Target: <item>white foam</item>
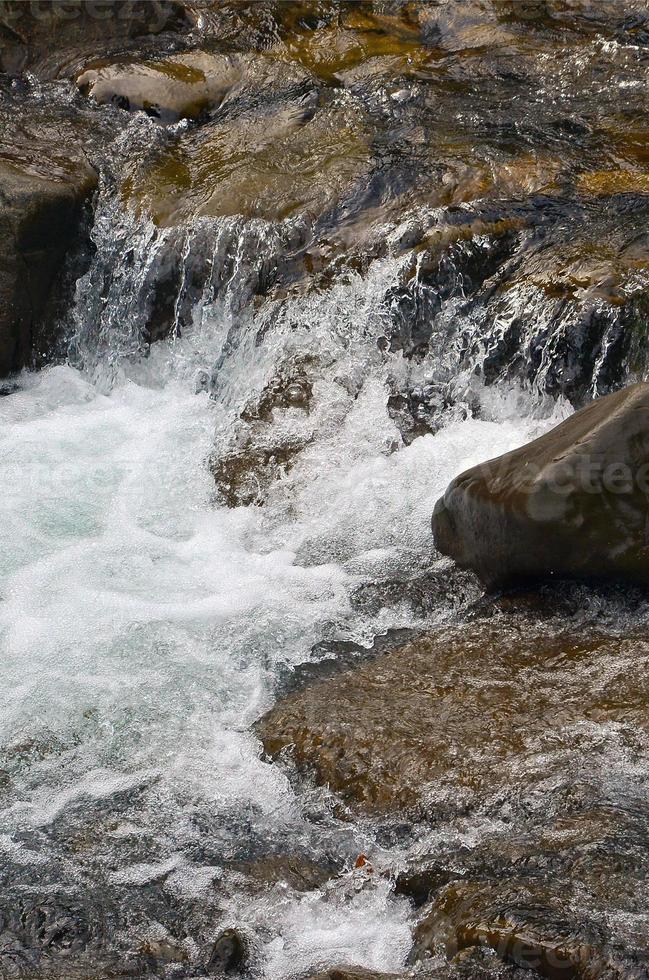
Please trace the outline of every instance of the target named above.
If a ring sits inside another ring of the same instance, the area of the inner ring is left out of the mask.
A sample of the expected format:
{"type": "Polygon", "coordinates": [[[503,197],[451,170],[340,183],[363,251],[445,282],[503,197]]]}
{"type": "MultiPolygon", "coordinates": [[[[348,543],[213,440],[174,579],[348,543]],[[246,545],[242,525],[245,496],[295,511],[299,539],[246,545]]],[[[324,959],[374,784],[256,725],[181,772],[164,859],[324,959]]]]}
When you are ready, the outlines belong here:
{"type": "Polygon", "coordinates": [[[357,882],[354,888],[353,875],[320,891],[299,895],[277,889],[237,910],[237,920],[255,934],[271,933],[264,950],[263,973],[271,980],[302,976],[335,967],[359,966],[378,971],[397,971],[403,967],[412,942],[409,902],[392,897],[389,883],[385,880],[357,882]]]}
{"type": "MultiPolygon", "coordinates": [[[[285,479],[271,489],[266,508],[217,507],[207,461],[217,429],[251,379],[246,345],[228,367],[232,375],[220,402],[194,392],[195,369],[205,362],[212,327],[206,321],[188,340],[160,346],[148,363],[128,370],[109,394],[102,394],[71,368],[57,367],[20,379],[23,390],[0,401],[0,595],[3,683],[0,693],[0,742],[14,759],[27,752],[29,764],[15,764],[16,792],[0,815],[3,841],[19,830],[41,827],[78,811],[89,821],[97,804],[149,793],[151,826],[180,849],[190,815],[197,808],[220,820],[238,819],[271,836],[291,829],[304,836],[307,818],[283,771],[260,760],[260,745],[248,727],[271,703],[271,679],[279,664],[299,664],[323,636],[342,635],[365,641],[390,622],[380,616],[369,622],[350,608],[350,589],[362,580],[431,561],[430,513],[437,497],[457,471],[522,443],[535,426],[511,415],[496,421],[460,419],[396,452],[397,432],[386,410],[386,369],[368,345],[357,393],[351,395],[333,377],[357,357],[349,324],[326,335],[344,337],[337,363],[323,370],[315,387],[314,438],[285,479]]],[[[408,907],[392,899],[387,881],[350,894],[340,890],[303,897],[271,895],[245,913],[261,947],[266,976],[275,978],[341,962],[388,970],[402,966],[409,946],[408,907]]],[[[115,883],[181,868],[175,854],[169,853],[153,866],[118,868],[115,883]]],[[[270,341],[254,383],[262,386],[285,334],[270,341]]],[[[345,292],[330,299],[343,323],[345,292]]],[[[319,311],[325,333],[332,325],[326,307],[319,311]]],[[[220,346],[223,326],[213,333],[220,346]]]]}

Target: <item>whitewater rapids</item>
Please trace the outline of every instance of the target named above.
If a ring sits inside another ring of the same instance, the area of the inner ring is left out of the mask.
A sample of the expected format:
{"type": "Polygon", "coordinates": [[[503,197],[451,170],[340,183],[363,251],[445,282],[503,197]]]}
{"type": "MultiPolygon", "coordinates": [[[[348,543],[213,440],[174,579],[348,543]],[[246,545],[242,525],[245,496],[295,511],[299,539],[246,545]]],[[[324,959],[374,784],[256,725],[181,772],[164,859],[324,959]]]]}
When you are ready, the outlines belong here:
{"type": "MultiPolygon", "coordinates": [[[[69,365],[20,376],[18,391],[0,400],[0,472],[1,498],[0,546],[3,685],[0,694],[0,742],[6,751],[13,787],[0,804],[0,846],[16,865],[29,867],[36,876],[54,857],[36,846],[62,818],[68,827],[90,827],[126,793],[106,834],[111,884],[125,887],[164,877],[165,887],[197,899],[213,890],[219,867],[197,861],[190,847],[195,813],[208,814],[212,845],[224,856],[235,853],[242,840],[298,841],[308,850],[331,845],[350,860],[376,841],[371,826],[310,822],[315,799],[292,790],[280,768],[262,762],[260,746],[248,727],[271,704],[276,676],[309,659],[313,645],[332,636],[369,644],[374,634],[393,626],[413,625],[413,613],[404,607],[368,620],[349,604],[351,588],[397,569],[431,563],[430,513],[434,501],[458,470],[517,446],[538,431],[539,422],[519,417],[503,399],[493,421],[460,418],[395,453],[385,453],[384,443],[393,433],[379,376],[368,381],[335,444],[326,441],[293,481],[291,507],[283,507],[281,493],[268,506],[228,509],[217,504],[208,462],[223,406],[195,385],[196,372],[222,331],[210,320],[185,338],[158,345],[150,359],[125,372],[109,392],[69,365]],[[334,542],[342,536],[348,544],[339,561],[300,562],[309,541],[334,542]],[[124,840],[154,837],[153,855],[135,860],[124,840]]],[[[228,920],[253,936],[263,974],[271,979],[338,961],[391,971],[403,966],[410,942],[410,906],[392,895],[385,880],[357,889],[352,875],[304,897],[290,892],[248,901],[232,895],[222,903],[228,920]]],[[[59,878],[73,893],[80,880],[75,855],[56,865],[59,878]]]]}

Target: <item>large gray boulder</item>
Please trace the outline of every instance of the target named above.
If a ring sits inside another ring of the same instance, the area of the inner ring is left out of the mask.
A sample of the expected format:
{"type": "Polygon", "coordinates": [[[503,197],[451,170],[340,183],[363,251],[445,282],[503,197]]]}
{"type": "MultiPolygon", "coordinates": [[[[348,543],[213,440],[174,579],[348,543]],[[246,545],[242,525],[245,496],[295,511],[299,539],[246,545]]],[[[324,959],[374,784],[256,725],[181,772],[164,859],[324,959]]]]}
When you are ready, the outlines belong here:
{"type": "Polygon", "coordinates": [[[533,442],[503,456],[474,467],[455,478],[435,506],[432,522],[435,544],[442,553],[451,557],[462,567],[474,570],[488,587],[514,586],[530,580],[555,576],[601,579],[619,578],[649,584],[649,384],[640,383],[597,400],[533,442]]]}

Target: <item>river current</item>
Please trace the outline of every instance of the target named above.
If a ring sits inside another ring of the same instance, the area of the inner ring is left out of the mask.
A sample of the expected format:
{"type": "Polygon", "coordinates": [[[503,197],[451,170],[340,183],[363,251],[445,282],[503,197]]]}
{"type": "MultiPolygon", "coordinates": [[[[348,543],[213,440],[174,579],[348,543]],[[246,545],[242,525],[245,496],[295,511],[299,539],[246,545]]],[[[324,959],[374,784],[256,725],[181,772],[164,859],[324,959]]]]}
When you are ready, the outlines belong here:
{"type": "MultiPolygon", "coordinates": [[[[582,727],[527,757],[493,805],[439,808],[431,822],[359,816],[285,760],[268,762],[252,726],[287,692],[334,658],[360,658],[387,637],[466,622],[485,599],[477,581],[434,552],[430,523],[433,506],[454,475],[544,433],[592,397],[646,374],[646,149],[642,101],[646,87],[646,29],[638,18],[600,20],[587,4],[550,4],[551,14],[504,3],[379,5],[269,6],[201,10],[189,35],[146,41],[160,58],[198,47],[202,57],[244,51],[242,81],[202,119],[151,118],[126,99],[96,104],[66,76],[7,83],[2,110],[10,121],[16,101],[37,127],[75,120],[99,179],[84,262],[60,326],[59,355],[39,371],[21,371],[0,389],[0,977],[88,980],[131,977],[184,978],[220,974],[218,939],[231,928],[244,940],[248,973],[269,980],[302,977],[339,965],[389,972],[406,969],[418,910],[393,887],[396,873],[437,845],[468,856],[484,837],[527,829],[568,790],[636,817],[646,799],[644,755],[628,748],[623,722],[582,727]]],[[[578,594],[575,633],[588,617],[613,631],[648,621],[645,600],[586,591],[578,594]]],[[[640,949],[647,907],[616,902],[601,890],[591,904],[640,949]]],[[[513,979],[522,973],[494,956],[486,976],[513,979]]],[[[632,865],[647,848],[628,832],[632,865]]],[[[117,59],[145,62],[135,44],[117,59]]],[[[550,865],[537,878],[554,881],[550,865]]]]}
{"type": "MultiPolygon", "coordinates": [[[[540,422],[519,417],[521,397],[494,398],[492,419],[452,418],[446,426],[394,454],[388,451],[396,433],[385,407],[385,382],[380,365],[364,379],[361,395],[342,408],[323,379],[320,432],[299,467],[276,486],[266,507],[228,508],[217,503],[208,461],[230,408],[221,397],[197,390],[197,377],[219,359],[225,329],[216,310],[205,310],[182,338],[160,343],[146,359],[131,358],[106,380],[63,364],[17,378],[20,390],[0,400],[2,527],[2,767],[12,783],[0,810],[0,845],[19,879],[61,878],[70,903],[95,903],[101,890],[131,892],[160,881],[180,903],[216,902],[229,920],[253,935],[262,974],[274,978],[339,961],[388,970],[403,966],[410,942],[408,902],[394,898],[385,880],[354,893],[353,873],[323,893],[293,894],[289,891],[243,902],[234,885],[222,883],[224,861],[266,851],[328,852],[348,865],[374,841],[372,826],[336,825],[321,793],[295,794],[281,770],[262,761],[260,745],[248,728],[272,702],[276,681],[325,640],[350,640],[367,646],[387,628],[422,625],[407,604],[372,615],[353,609],[349,594],[361,584],[434,566],[430,533],[430,509],[450,479],[467,466],[517,446],[538,430],[540,422]]],[[[333,318],[362,335],[375,329],[376,302],[393,270],[388,265],[372,284],[357,282],[304,310],[316,339],[335,335],[333,318]],[[359,314],[359,291],[368,312],[359,314]]],[[[253,370],[243,346],[222,365],[228,394],[250,382],[253,370]]],[[[124,928],[123,944],[143,942],[137,926],[124,928]]],[[[271,343],[266,368],[278,354],[271,343]]]]}

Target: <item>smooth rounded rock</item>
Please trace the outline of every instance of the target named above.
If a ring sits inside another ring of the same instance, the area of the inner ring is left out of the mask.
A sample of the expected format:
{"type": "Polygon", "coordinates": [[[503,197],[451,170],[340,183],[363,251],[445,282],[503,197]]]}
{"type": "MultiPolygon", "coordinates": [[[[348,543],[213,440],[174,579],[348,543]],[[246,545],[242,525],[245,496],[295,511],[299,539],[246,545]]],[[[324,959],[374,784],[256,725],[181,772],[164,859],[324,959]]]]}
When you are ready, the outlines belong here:
{"type": "Polygon", "coordinates": [[[164,122],[172,122],[184,117],[193,118],[212,106],[220,104],[225,97],[242,79],[243,71],[236,58],[225,55],[211,55],[201,51],[193,51],[156,61],[90,68],[77,77],[77,86],[99,103],[110,103],[127,110],[143,110],[164,122]]]}
{"type": "Polygon", "coordinates": [[[228,973],[242,968],[245,963],[248,952],[246,940],[236,929],[231,928],[223,931],[217,938],[213,947],[207,969],[210,975],[228,973]]]}
{"type": "Polygon", "coordinates": [[[519,449],[479,465],[456,477],[433,509],[432,527],[436,547],[463,567],[474,570],[488,587],[517,586],[527,581],[552,577],[629,580],[649,584],[649,384],[640,383],[597,400],[541,437],[519,449]]]}

